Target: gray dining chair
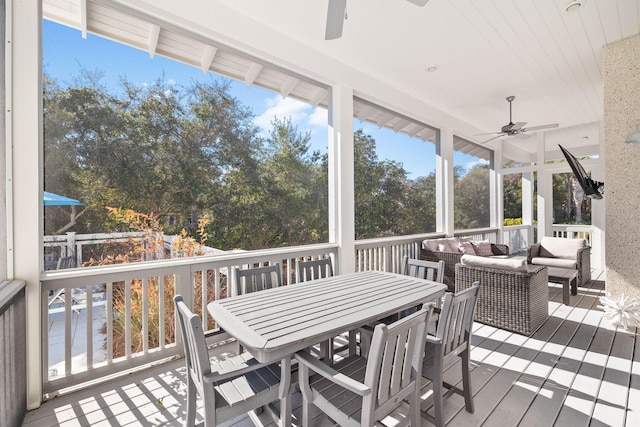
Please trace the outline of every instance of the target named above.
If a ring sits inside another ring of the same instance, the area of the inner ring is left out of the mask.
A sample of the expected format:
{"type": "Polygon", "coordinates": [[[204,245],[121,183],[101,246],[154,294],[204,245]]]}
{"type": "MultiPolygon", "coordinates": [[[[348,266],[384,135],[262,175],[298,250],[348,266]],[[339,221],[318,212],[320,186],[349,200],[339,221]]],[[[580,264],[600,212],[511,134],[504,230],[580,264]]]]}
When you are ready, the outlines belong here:
{"type": "Polygon", "coordinates": [[[309,261],[299,261],[295,264],[297,269],[296,276],[298,282],[302,282],[315,279],[330,277],[334,275],[332,262],[331,258],[323,258],[309,261]]]}
{"type": "Polygon", "coordinates": [[[305,351],[296,354],[296,358],[299,363],[299,385],[303,395],[302,418],[302,427],[310,426],[312,406],[316,406],[339,425],[345,427],[372,426],[408,401],[411,426],[420,426],[420,397],[419,393],[421,381],[420,370],[424,353],[426,327],[433,310],[433,304],[427,304],[421,310],[390,325],[379,324],[375,327],[368,356],[352,355],[338,362],[332,367],[315,358],[305,351]]]}
{"type": "Polygon", "coordinates": [[[56,269],[60,270],[61,269],[65,269],[74,268],[75,266],[75,256],[71,255],[72,256],[63,257],[59,258],[57,262],[56,269]]]}
{"type": "MultiPolygon", "coordinates": [[[[271,265],[253,268],[243,269],[235,269],[235,285],[236,295],[241,295],[282,286],[282,275],[279,262],[277,262],[271,265]]],[[[238,342],[238,352],[241,353],[245,350],[238,342]]]]}
{"type": "Polygon", "coordinates": [[[279,390],[281,370],[277,364],[270,365],[259,362],[248,353],[224,359],[221,363],[210,360],[200,317],[192,312],[184,302],[182,295],[175,295],[174,300],[176,314],[178,318],[185,353],[187,386],[187,407],[184,425],[190,427],[195,425],[197,396],[203,400],[204,426],[215,426],[239,416],[249,411],[258,409],[279,399],[279,390]]]}
{"type": "MultiPolygon", "coordinates": [[[[331,258],[330,257],[306,261],[298,261],[296,264],[296,277],[298,282],[304,282],[310,280],[319,279],[333,276],[334,272],[331,258]]],[[[320,356],[332,365],[335,352],[344,350],[344,347],[334,348],[334,337],[320,344],[320,356]]],[[[351,353],[355,353],[356,343],[355,331],[349,331],[348,348],[351,353]]]]}
{"type": "Polygon", "coordinates": [[[402,274],[424,279],[435,281],[439,283],[443,283],[444,277],[444,270],[445,264],[443,260],[436,262],[410,258],[405,256],[402,263],[402,274]]]}
{"type": "Polygon", "coordinates": [[[240,295],[280,286],[282,285],[282,275],[279,262],[277,262],[271,265],[261,267],[245,269],[235,269],[235,273],[236,295],[240,295]]]}
{"type": "Polygon", "coordinates": [[[433,417],[425,411],[421,412],[422,416],[439,427],[444,426],[443,411],[443,399],[454,393],[464,396],[465,408],[468,412],[473,413],[474,409],[470,378],[470,345],[472,333],[474,312],[480,286],[479,282],[475,282],[471,287],[455,294],[446,292],[442,307],[439,314],[435,335],[428,334],[426,338],[425,354],[422,367],[422,376],[432,381],[433,389],[433,417]],[[443,372],[457,361],[461,358],[462,379],[463,387],[462,389],[443,381],[443,372]],[[447,389],[443,396],[443,388],[447,389]]]}

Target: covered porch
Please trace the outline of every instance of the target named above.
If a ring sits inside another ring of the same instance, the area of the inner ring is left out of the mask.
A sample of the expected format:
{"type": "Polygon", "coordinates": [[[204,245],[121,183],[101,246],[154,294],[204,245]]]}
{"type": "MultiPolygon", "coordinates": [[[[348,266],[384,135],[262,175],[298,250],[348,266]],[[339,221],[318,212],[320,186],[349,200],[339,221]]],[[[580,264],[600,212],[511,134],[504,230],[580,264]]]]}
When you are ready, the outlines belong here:
{"type": "MultiPolygon", "coordinates": [[[[25,370],[24,387],[7,391],[25,397],[28,413],[24,425],[179,424],[184,414],[184,369],[180,360],[103,384],[97,384],[112,375],[180,356],[179,340],[154,346],[144,342],[138,351],[127,349],[122,357],[94,358],[102,343],[95,343],[94,304],[76,306],[88,320],[77,328],[72,292],[81,289],[88,301],[123,284],[129,292],[141,283],[163,283],[186,295],[202,314],[209,296],[226,297],[223,272],[243,264],[281,262],[290,266],[303,257],[328,256],[335,260],[339,274],[374,269],[396,272],[402,255],[417,256],[423,239],[465,234],[509,245],[514,255],[545,235],[568,237],[585,232],[592,249],[593,280],[573,297],[571,306],[562,306],[561,288],[550,284],[549,319],[530,338],[476,323],[473,355],[476,414],[467,414],[458,403],[448,407],[448,425],[492,425],[497,418],[509,425],[587,425],[592,421],[633,425],[639,421],[632,405],[639,390],[637,332],[617,330],[601,319],[598,298],[608,292],[638,297],[636,251],[639,184],[633,172],[640,166],[639,149],[623,142],[640,120],[639,46],[640,6],[637,1],[591,1],[592,9],[578,23],[563,12],[528,1],[521,10],[510,4],[510,18],[498,11],[503,5],[493,4],[483,26],[472,25],[481,13],[468,2],[428,3],[433,15],[427,18],[434,32],[411,36],[418,39],[452,39],[441,48],[375,38],[377,49],[358,51],[373,36],[363,30],[385,15],[354,1],[349,16],[361,15],[370,21],[348,20],[361,32],[353,32],[351,41],[336,45],[301,33],[323,21],[326,4],[302,7],[283,0],[270,11],[256,1],[240,5],[225,0],[202,2],[189,9],[169,1],[152,2],[115,0],[48,2],[8,2],[5,10],[7,21],[7,187],[6,280],[15,285],[3,301],[16,302],[23,287],[26,293],[17,319],[25,319],[24,334],[16,334],[14,347],[25,351],[4,359],[25,370]],[[49,272],[43,270],[42,183],[42,69],[40,28],[43,17],[157,54],[289,96],[329,109],[329,212],[330,240],[328,244],[218,256],[199,260],[174,260],[134,265],[49,272]],[[436,232],[417,235],[365,240],[354,239],[353,117],[405,134],[431,139],[437,144],[436,232]],[[568,146],[577,156],[592,157],[584,162],[594,178],[607,182],[605,200],[594,202],[592,225],[583,230],[553,224],[551,175],[570,170],[559,158],[558,143],[568,146]],[[486,230],[456,230],[454,218],[453,152],[478,153],[490,162],[491,218],[486,230]],[[505,136],[484,144],[481,133],[494,132],[504,113],[504,97],[519,89],[534,101],[522,113],[532,124],[562,122],[558,130],[533,133],[527,141],[505,136]],[[58,371],[50,372],[48,291],[65,289],[61,318],[65,330],[58,343],[64,354],[58,371]],[[503,220],[503,177],[514,172],[523,176],[522,226],[505,227],[503,220]],[[454,72],[425,83],[424,64],[414,64],[417,50],[460,52],[468,64],[454,55],[442,58],[440,71],[449,65],[454,72]],[[462,48],[465,38],[457,39],[436,22],[449,22],[457,15],[476,39],[485,38],[473,52],[462,48]],[[548,20],[555,23],[542,42],[520,28],[545,27],[548,20]],[[575,43],[595,26],[603,27],[602,34],[575,43]],[[91,384],[87,389],[57,396],[80,384],[91,384]],[[75,333],[84,335],[82,347],[72,345],[75,333]],[[421,70],[407,74],[402,71],[405,63],[421,70]],[[560,48],[550,47],[564,35],[568,36],[560,48]],[[542,52],[529,52],[527,46],[539,46],[542,52]],[[541,57],[549,59],[543,68],[537,68],[541,57]],[[504,58],[520,58],[505,65],[504,58]],[[390,55],[375,60],[380,51],[390,55]],[[527,75],[526,84],[517,77],[527,75]]],[[[401,5],[395,35],[405,27],[425,28],[412,5],[401,5]]],[[[206,331],[217,332],[213,319],[203,316],[206,331]]],[[[105,313],[107,331],[113,323],[108,306],[105,313]]],[[[225,342],[229,337],[218,333],[211,340],[225,342]]],[[[128,340],[139,331],[127,331],[128,340]]]]}

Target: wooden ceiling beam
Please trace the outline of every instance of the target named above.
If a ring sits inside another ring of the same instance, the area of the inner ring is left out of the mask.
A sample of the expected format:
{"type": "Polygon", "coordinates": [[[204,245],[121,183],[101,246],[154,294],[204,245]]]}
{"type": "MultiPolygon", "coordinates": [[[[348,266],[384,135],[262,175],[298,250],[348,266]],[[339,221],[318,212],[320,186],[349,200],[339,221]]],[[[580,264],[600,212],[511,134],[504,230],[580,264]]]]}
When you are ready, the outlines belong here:
{"type": "Polygon", "coordinates": [[[253,62],[250,66],[245,74],[244,79],[244,81],[247,86],[248,87],[252,86],[259,75],[262,71],[263,67],[263,65],[255,62],[253,62]]]}
{"type": "Polygon", "coordinates": [[[287,77],[283,83],[280,88],[280,94],[285,98],[287,97],[299,82],[300,80],[296,78],[291,76],[287,76],[287,77]]]}
{"type": "Polygon", "coordinates": [[[150,26],[148,46],[150,58],[154,58],[157,48],[161,27],[155,24],[151,24],[150,26]]]}
{"type": "Polygon", "coordinates": [[[203,53],[201,61],[201,67],[203,74],[207,74],[212,65],[218,50],[217,48],[210,45],[207,45],[203,53]]]}

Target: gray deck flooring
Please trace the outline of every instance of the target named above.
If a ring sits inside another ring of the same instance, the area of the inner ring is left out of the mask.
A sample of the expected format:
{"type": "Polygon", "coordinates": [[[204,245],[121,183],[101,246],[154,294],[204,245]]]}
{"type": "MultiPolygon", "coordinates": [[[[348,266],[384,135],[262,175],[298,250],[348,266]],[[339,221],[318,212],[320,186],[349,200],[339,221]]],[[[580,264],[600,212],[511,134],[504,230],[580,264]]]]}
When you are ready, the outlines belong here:
{"type": "MultiPolygon", "coordinates": [[[[640,426],[640,350],[636,330],[615,329],[602,318],[598,297],[604,295],[604,283],[596,273],[588,286],[579,288],[578,295],[571,297],[571,306],[562,305],[561,285],[550,284],[549,318],[535,333],[528,337],[477,323],[474,330],[472,360],[472,379],[475,409],[473,414],[465,412],[462,397],[454,395],[445,402],[446,426],[630,426],[640,426]]],[[[47,401],[38,409],[27,413],[23,426],[132,426],[181,425],[185,412],[184,362],[178,361],[47,401]]],[[[264,425],[272,426],[265,414],[246,416],[225,425],[238,427],[264,425]]],[[[457,364],[446,373],[448,381],[455,383],[461,379],[457,364]]],[[[300,416],[300,393],[294,393],[294,423],[300,416]]],[[[425,383],[423,403],[427,410],[430,404],[430,385],[425,383]]],[[[236,346],[223,346],[216,350],[217,357],[225,357],[225,352],[233,352],[236,346]]],[[[390,425],[403,425],[401,409],[390,421],[390,425]]],[[[328,426],[334,425],[327,417],[317,416],[317,425],[328,426]]],[[[430,426],[429,421],[423,420],[423,426],[430,426]]]]}

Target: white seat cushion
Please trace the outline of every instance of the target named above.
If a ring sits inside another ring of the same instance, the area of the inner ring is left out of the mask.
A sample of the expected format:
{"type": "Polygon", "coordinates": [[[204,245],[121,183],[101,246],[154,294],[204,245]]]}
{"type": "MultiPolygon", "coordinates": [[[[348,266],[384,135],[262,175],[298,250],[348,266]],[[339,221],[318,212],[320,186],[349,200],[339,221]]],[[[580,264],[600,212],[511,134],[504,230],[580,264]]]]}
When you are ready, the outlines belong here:
{"type": "Polygon", "coordinates": [[[461,258],[461,264],[469,266],[498,269],[503,270],[521,272],[527,272],[527,265],[525,259],[502,259],[487,257],[468,255],[463,255],[461,258]]]}
{"type": "Polygon", "coordinates": [[[551,258],[539,257],[535,257],[531,259],[531,264],[544,266],[551,267],[555,267],[571,269],[577,269],[577,264],[575,259],[551,258]]]}

